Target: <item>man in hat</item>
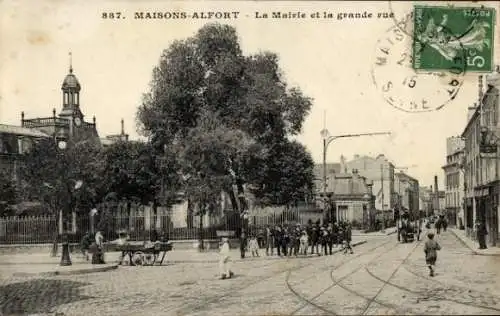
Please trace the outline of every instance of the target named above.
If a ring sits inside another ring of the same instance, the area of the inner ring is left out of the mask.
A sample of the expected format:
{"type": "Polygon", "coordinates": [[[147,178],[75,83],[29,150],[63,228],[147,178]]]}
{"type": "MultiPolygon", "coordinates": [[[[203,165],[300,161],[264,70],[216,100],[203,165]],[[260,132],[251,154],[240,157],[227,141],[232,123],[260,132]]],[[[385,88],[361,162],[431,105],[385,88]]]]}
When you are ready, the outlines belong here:
{"type": "Polygon", "coordinates": [[[228,240],[229,239],[224,237],[223,239],[222,237],[222,243],[220,251],[219,266],[220,275],[221,279],[231,278],[233,274],[233,273],[230,269],[230,248],[228,240]]]}
{"type": "Polygon", "coordinates": [[[477,239],[479,243],[479,249],[487,249],[486,240],[487,231],[486,227],[482,221],[478,219],[476,221],[476,229],[477,239]]]}

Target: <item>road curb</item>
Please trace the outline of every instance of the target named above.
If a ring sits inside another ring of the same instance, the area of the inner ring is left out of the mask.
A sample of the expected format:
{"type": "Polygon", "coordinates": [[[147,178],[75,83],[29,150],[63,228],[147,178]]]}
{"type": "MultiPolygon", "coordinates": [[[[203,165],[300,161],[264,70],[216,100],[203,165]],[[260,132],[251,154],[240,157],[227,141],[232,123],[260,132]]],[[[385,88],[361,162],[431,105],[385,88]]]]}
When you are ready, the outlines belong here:
{"type": "Polygon", "coordinates": [[[103,267],[97,267],[82,269],[71,270],[65,271],[61,271],[39,272],[32,272],[34,273],[26,272],[16,272],[12,275],[18,277],[35,276],[39,276],[48,277],[58,276],[73,275],[93,273],[101,272],[105,272],[117,269],[119,264],[114,264],[103,267]]]}
{"type": "Polygon", "coordinates": [[[474,255],[487,256],[500,256],[500,254],[491,254],[478,252],[478,251],[469,246],[469,244],[458,235],[455,231],[450,229],[449,231],[452,232],[455,237],[464,245],[471,250],[471,251],[474,255]]]}
{"type": "MultiPolygon", "coordinates": [[[[304,256],[290,257],[283,257],[273,256],[271,257],[263,256],[258,259],[254,257],[248,257],[244,259],[239,258],[232,260],[233,263],[236,262],[264,261],[281,260],[285,259],[290,260],[310,258],[316,258],[321,256],[313,255],[309,255],[304,256]]],[[[168,258],[165,258],[166,263],[165,266],[168,266],[169,263],[218,263],[219,261],[218,259],[210,260],[168,260],[168,258]]],[[[367,243],[367,240],[362,240],[351,244],[352,247],[354,247],[367,243]]],[[[332,255],[341,251],[343,249],[337,248],[332,251],[332,255]]]]}

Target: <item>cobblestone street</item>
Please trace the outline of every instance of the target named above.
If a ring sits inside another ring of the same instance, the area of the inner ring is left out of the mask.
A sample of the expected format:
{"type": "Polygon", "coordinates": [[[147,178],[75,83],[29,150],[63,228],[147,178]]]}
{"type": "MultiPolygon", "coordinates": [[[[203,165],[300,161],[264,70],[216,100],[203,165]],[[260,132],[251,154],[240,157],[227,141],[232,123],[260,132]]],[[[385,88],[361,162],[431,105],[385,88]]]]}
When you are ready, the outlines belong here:
{"type": "Polygon", "coordinates": [[[446,231],[438,239],[443,248],[439,255],[436,276],[430,279],[423,257],[422,242],[398,244],[395,236],[373,237],[366,243],[355,248],[355,253],[297,259],[235,261],[233,266],[236,276],[230,280],[217,280],[217,265],[213,263],[177,263],[159,267],[123,267],[111,272],[46,278],[28,277],[9,277],[2,280],[1,295],[1,310],[4,314],[21,313],[62,313],[66,315],[136,315],[142,313],[154,315],[243,315],[286,314],[290,315],[321,314],[500,314],[500,276],[497,268],[500,257],[476,256],[451,233],[446,231]]]}

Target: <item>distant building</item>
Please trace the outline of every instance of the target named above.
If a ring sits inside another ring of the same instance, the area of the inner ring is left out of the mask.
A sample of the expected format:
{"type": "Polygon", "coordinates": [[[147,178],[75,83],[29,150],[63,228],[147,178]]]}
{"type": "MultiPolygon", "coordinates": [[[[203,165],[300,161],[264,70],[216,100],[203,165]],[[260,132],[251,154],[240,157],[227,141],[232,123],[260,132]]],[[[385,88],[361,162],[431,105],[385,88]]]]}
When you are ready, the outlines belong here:
{"type": "Polygon", "coordinates": [[[432,186],[428,187],[420,187],[419,190],[419,207],[422,214],[427,217],[434,215],[433,206],[433,190],[432,186]]]}
{"type": "Polygon", "coordinates": [[[396,208],[400,210],[400,214],[403,212],[407,211],[412,219],[415,219],[419,217],[420,204],[419,199],[419,182],[414,178],[410,176],[403,172],[399,172],[395,174],[395,188],[398,199],[396,208]]]}
{"type": "Polygon", "coordinates": [[[129,141],[129,135],[125,133],[124,126],[124,121],[122,118],[121,123],[121,133],[119,134],[113,135],[109,135],[104,138],[100,139],[101,144],[103,147],[107,147],[117,142],[118,141],[129,141]]]}
{"type": "Polygon", "coordinates": [[[480,76],[479,85],[480,103],[469,109],[467,124],[461,136],[465,140],[464,159],[464,172],[465,176],[464,187],[465,195],[464,216],[466,234],[475,240],[475,222],[479,221],[485,224],[488,232],[487,239],[488,246],[496,246],[499,238],[499,213],[498,209],[500,203],[499,152],[500,136],[498,132],[499,125],[499,80],[500,74],[497,67],[497,72],[486,76],[487,87],[483,96],[483,76],[480,76]]]}
{"type": "Polygon", "coordinates": [[[11,175],[13,179],[16,179],[19,169],[20,164],[22,161],[23,153],[30,148],[37,139],[50,138],[50,136],[40,131],[17,126],[0,124],[0,170],[11,175]]]}
{"type": "Polygon", "coordinates": [[[328,180],[328,187],[332,189],[327,194],[332,207],[328,215],[329,219],[337,221],[347,221],[354,222],[364,227],[368,227],[371,218],[375,217],[374,198],[372,191],[372,184],[363,177],[355,172],[351,174],[345,173],[336,174],[328,180]]]}
{"type": "Polygon", "coordinates": [[[445,175],[445,210],[447,219],[449,224],[459,227],[463,227],[465,222],[464,217],[463,201],[464,195],[464,174],[463,170],[464,152],[465,143],[461,137],[451,137],[447,139],[447,145],[446,164],[442,167],[445,175]]]}
{"type": "Polygon", "coordinates": [[[375,208],[379,211],[383,211],[385,218],[390,220],[392,217],[393,211],[397,203],[397,197],[395,194],[395,186],[394,165],[382,154],[375,158],[367,156],[355,156],[354,159],[345,163],[344,171],[355,172],[369,180],[373,185],[372,189],[375,196],[375,208]]]}
{"type": "Polygon", "coordinates": [[[88,141],[100,146],[107,146],[119,140],[123,140],[128,141],[128,135],[125,133],[123,119],[121,134],[108,136],[104,138],[100,139],[96,128],[96,119],[94,116],[91,122],[85,121],[85,117],[81,109],[80,98],[81,86],[79,81],[73,72],[73,68],[70,62],[69,72],[65,77],[61,86],[62,94],[62,108],[57,116],[54,108],[51,116],[38,118],[26,119],[24,111],[21,114],[21,126],[9,125],[0,124],[0,170],[12,174],[13,178],[17,177],[18,168],[22,162],[22,154],[31,147],[33,143],[39,139],[47,138],[51,138],[55,141],[64,140],[70,144],[84,141],[88,141]]]}
{"type": "Polygon", "coordinates": [[[333,163],[327,164],[326,198],[324,197],[323,172],[323,164],[317,164],[314,169],[315,179],[315,187],[317,199],[317,204],[325,210],[324,220],[329,221],[341,221],[346,220],[366,227],[375,216],[374,198],[372,190],[372,183],[356,172],[347,172],[345,162],[343,157],[341,157],[341,163],[333,163]]]}

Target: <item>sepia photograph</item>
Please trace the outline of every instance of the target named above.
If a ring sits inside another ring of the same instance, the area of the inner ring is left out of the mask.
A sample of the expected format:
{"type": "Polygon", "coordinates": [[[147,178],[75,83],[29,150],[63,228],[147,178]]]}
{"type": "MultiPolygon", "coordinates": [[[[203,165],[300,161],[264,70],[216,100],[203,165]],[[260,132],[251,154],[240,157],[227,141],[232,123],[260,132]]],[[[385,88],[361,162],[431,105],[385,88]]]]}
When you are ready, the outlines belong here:
{"type": "Polygon", "coordinates": [[[224,0],[162,1],[4,0],[0,2],[0,315],[454,315],[500,315],[500,17],[500,1],[344,1],[224,0]]]}

